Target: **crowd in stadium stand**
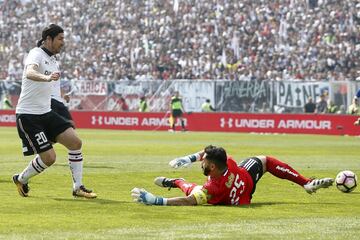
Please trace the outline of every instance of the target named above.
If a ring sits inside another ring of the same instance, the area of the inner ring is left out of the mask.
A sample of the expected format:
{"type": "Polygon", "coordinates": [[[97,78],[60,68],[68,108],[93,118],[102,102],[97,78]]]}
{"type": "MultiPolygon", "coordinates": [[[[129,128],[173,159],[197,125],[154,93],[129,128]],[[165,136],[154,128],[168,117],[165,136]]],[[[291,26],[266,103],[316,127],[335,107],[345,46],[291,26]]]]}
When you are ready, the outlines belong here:
{"type": "Polygon", "coordinates": [[[274,1],[258,0],[128,0],[118,1],[93,0],[0,0],[0,79],[21,79],[24,55],[35,46],[43,28],[51,23],[59,24],[66,30],[66,50],[61,56],[62,77],[69,79],[101,80],[146,79],[180,79],[287,80],[356,80],[360,72],[360,3],[355,0],[338,1],[334,0],[278,0],[274,1]]]}

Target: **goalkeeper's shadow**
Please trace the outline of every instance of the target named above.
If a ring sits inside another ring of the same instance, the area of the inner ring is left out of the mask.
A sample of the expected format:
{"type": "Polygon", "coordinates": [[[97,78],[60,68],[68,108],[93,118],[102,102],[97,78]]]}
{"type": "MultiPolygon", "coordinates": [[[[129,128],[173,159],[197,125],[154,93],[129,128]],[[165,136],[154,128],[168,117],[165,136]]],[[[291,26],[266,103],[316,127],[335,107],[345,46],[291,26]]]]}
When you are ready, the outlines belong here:
{"type": "Polygon", "coordinates": [[[86,203],[103,205],[107,205],[124,204],[131,204],[134,202],[130,201],[122,201],[109,199],[99,198],[94,199],[78,198],[53,198],[53,200],[63,202],[68,202],[79,203],[83,204],[86,203]]]}
{"type": "Polygon", "coordinates": [[[253,208],[268,206],[275,205],[321,205],[325,204],[330,205],[338,205],[338,203],[336,202],[325,202],[327,203],[321,202],[322,203],[318,202],[255,202],[248,205],[247,205],[248,207],[253,208]]]}

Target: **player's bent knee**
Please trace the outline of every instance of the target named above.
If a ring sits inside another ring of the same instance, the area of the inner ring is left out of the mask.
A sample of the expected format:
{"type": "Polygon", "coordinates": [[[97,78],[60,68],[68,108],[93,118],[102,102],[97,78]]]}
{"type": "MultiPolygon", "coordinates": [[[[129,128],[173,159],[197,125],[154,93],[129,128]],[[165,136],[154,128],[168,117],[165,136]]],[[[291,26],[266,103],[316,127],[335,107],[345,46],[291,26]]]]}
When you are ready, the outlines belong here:
{"type": "Polygon", "coordinates": [[[71,141],[71,143],[69,143],[68,148],[70,150],[78,150],[82,148],[82,143],[81,139],[80,139],[76,137],[76,138],[71,141]]]}
{"type": "Polygon", "coordinates": [[[74,144],[76,148],[77,149],[81,149],[82,147],[82,140],[78,138],[77,139],[74,143],[74,144]]]}
{"type": "Polygon", "coordinates": [[[75,131],[71,128],[68,128],[64,133],[60,134],[57,140],[58,140],[58,142],[65,146],[68,150],[77,150],[81,149],[82,145],[82,141],[81,140],[77,135],[75,131]]]}
{"type": "Polygon", "coordinates": [[[261,160],[263,169],[263,173],[265,173],[267,171],[266,167],[267,157],[265,156],[256,156],[257,158],[261,160]]]}

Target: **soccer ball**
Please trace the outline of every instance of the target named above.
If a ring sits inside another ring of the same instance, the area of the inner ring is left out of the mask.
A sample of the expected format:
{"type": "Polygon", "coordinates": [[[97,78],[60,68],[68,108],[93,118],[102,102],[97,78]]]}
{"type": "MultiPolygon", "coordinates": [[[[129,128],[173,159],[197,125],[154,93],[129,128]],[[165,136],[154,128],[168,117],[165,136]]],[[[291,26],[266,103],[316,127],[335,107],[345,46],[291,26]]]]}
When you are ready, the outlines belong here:
{"type": "Polygon", "coordinates": [[[346,170],[338,173],[336,177],[336,185],[339,190],[345,193],[348,193],[352,191],[356,188],[357,184],[357,177],[355,173],[351,171],[347,170],[346,170]]]}

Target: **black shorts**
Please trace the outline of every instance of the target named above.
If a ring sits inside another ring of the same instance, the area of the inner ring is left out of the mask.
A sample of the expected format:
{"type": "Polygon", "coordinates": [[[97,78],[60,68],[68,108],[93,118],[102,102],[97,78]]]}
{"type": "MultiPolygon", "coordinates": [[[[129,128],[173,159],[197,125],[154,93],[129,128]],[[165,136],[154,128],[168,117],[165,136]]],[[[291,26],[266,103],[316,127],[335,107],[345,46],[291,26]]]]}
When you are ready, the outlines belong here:
{"type": "Polygon", "coordinates": [[[172,111],[172,117],[177,118],[177,117],[181,117],[183,114],[182,110],[180,109],[175,109],[173,110],[172,111]]]}
{"type": "Polygon", "coordinates": [[[71,115],[68,109],[64,104],[64,103],[58,101],[54,99],[51,99],[51,109],[59,115],[63,117],[68,120],[72,121],[73,120],[71,115]]]}
{"type": "Polygon", "coordinates": [[[23,149],[23,154],[26,156],[44,152],[52,148],[52,143],[56,143],[56,137],[61,133],[72,126],[72,124],[64,118],[52,111],[44,114],[39,115],[29,114],[17,114],[16,117],[17,128],[19,137],[22,139],[23,149]]]}
{"type": "Polygon", "coordinates": [[[250,175],[253,181],[253,188],[251,193],[252,195],[255,191],[256,187],[256,183],[259,181],[263,174],[263,167],[262,162],[259,158],[255,157],[251,157],[246,159],[241,162],[240,162],[238,166],[244,168],[250,175]]]}

